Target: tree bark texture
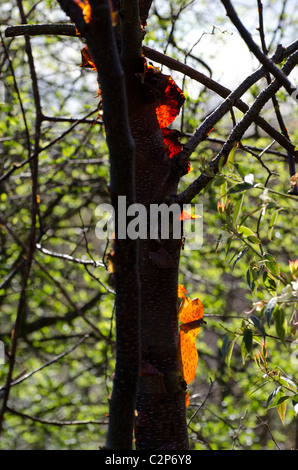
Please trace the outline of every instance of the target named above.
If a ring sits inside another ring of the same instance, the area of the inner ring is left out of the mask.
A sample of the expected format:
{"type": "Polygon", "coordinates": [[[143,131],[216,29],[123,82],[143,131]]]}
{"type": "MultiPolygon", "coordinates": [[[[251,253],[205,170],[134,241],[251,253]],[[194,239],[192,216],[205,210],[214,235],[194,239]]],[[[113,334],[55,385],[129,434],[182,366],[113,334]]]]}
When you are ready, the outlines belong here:
{"type": "MultiPolygon", "coordinates": [[[[136,411],[135,433],[137,449],[157,450],[162,449],[188,449],[188,444],[185,411],[185,389],[178,358],[177,283],[181,240],[170,240],[162,241],[146,239],[139,242],[134,240],[117,238],[117,225],[114,245],[113,262],[116,297],[116,365],[114,383],[110,406],[110,421],[106,448],[112,450],[131,449],[134,416],[136,411]]],[[[86,39],[98,72],[103,102],[103,116],[110,156],[110,191],[117,221],[119,196],[127,196],[127,206],[136,202],[145,206],[149,215],[151,204],[161,204],[176,195],[179,178],[178,174],[173,173],[171,159],[166,156],[163,138],[156,114],[156,104],[154,98],[148,99],[140,75],[144,70],[141,45],[141,30],[139,20],[145,25],[151,1],[140,1],[140,14],[136,13],[137,1],[121,1],[120,24],[112,31],[108,0],[98,2],[90,0],[91,12],[91,21],[74,0],[58,0],[61,6],[76,24],[79,31],[86,39]]]]}
{"type": "MultiPolygon", "coordinates": [[[[136,431],[136,449],[156,450],[161,449],[188,449],[185,413],[185,391],[177,357],[178,343],[177,296],[178,275],[181,241],[170,239],[160,243],[153,240],[142,240],[140,244],[139,260],[141,289],[141,335],[142,361],[137,408],[136,431]]],[[[130,126],[136,147],[136,200],[145,206],[149,214],[151,204],[161,204],[170,199],[177,193],[179,177],[174,175],[171,169],[171,159],[164,157],[164,144],[161,131],[157,121],[154,103],[146,103],[139,84],[135,78],[126,76],[130,126]]]]}

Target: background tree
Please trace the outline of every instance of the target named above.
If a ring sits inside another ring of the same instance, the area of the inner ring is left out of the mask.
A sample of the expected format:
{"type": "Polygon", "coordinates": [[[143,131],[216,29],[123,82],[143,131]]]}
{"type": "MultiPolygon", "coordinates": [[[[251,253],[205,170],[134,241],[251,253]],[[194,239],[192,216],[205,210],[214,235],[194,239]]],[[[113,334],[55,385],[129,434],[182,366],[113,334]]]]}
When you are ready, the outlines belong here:
{"type": "MultiPolygon", "coordinates": [[[[3,447],[70,448],[98,446],[98,430],[90,440],[96,425],[102,430],[101,446],[106,442],[107,397],[113,369],[114,334],[111,328],[115,301],[117,357],[107,447],[130,447],[137,379],[141,368],[136,428],[137,448],[186,448],[185,393],[178,360],[177,287],[181,243],[170,240],[162,247],[143,240],[139,247],[140,270],[136,269],[137,245],[129,240],[115,246],[113,283],[107,269],[107,242],[100,245],[94,234],[96,205],[103,201],[115,200],[118,194],[129,196],[129,202],[172,202],[180,179],[178,195],[174,200],[182,204],[198,196],[204,205],[205,239],[200,253],[183,251],[180,266],[180,281],[193,299],[197,294],[203,303],[207,325],[200,331],[198,383],[190,384],[189,427],[192,439],[191,448],[262,448],[295,446],[293,414],[296,408],[295,354],[297,277],[294,219],[289,225],[296,208],[295,137],[295,86],[287,77],[297,63],[297,41],[291,44],[290,2],[281,2],[275,31],[266,30],[262,15],[273,10],[259,2],[256,18],[260,36],[260,49],[241,23],[230,2],[223,2],[222,15],[226,12],[262,66],[235,85],[233,93],[213,78],[218,71],[196,54],[207,35],[203,27],[190,45],[178,39],[184,28],[211,11],[203,4],[179,2],[167,6],[155,2],[151,7],[144,40],[140,31],[136,2],[122,2],[118,22],[116,13],[111,17],[107,2],[102,2],[99,13],[90,1],[91,15],[75,2],[60,2],[87,41],[99,74],[104,114],[94,121],[98,109],[90,106],[90,95],[97,94],[96,73],[78,69],[79,40],[63,36],[76,33],[73,27],[35,29],[24,26],[31,17],[34,24],[44,23],[46,2],[37,2],[34,7],[18,0],[16,8],[6,9],[6,24],[23,23],[22,29],[7,28],[0,70],[4,81],[3,157],[1,182],[1,255],[3,259],[1,289],[1,332],[8,356],[3,371],[1,424],[3,431],[3,447]],[[162,74],[144,75],[140,44],[146,57],[179,73],[173,75],[186,97],[179,121],[183,150],[168,159],[156,109],[164,100],[162,74]],[[286,427],[282,432],[265,405],[276,407],[286,427]],[[141,282],[141,340],[139,344],[138,276],[141,282]],[[164,266],[164,250],[171,255],[171,263],[164,266]],[[212,107],[214,92],[224,99],[212,107]],[[16,34],[43,34],[18,40],[16,34]],[[277,440],[266,420],[270,419],[278,436],[277,440]],[[147,47],[153,42],[165,55],[147,47]],[[286,403],[295,405],[286,418],[286,403]],[[276,101],[270,106],[258,115],[271,98],[276,101]],[[136,169],[135,188],[132,179],[134,159],[136,169]],[[63,425],[63,437],[53,430],[63,425]],[[25,42],[26,64],[20,49],[25,42]],[[72,341],[72,346],[65,348],[65,340],[72,341]],[[273,49],[279,41],[285,48],[273,49]],[[187,173],[189,159],[193,170],[187,173]],[[29,431],[38,425],[39,433],[29,431]],[[247,359],[255,356],[256,365],[247,359]]],[[[66,20],[60,9],[47,4],[47,24],[66,20]]],[[[213,43],[231,33],[231,22],[226,33],[211,27],[213,43]]],[[[151,2],[139,2],[143,26],[151,2]]],[[[210,33],[210,21],[202,23],[210,33]]]]}

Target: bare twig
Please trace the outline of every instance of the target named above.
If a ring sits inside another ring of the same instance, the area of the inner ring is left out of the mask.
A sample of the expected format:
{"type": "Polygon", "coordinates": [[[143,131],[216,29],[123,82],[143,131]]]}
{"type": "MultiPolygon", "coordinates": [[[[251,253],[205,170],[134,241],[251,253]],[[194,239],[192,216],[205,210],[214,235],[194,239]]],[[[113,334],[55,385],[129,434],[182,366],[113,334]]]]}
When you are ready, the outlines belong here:
{"type": "Polygon", "coordinates": [[[7,411],[12,414],[19,416],[25,419],[28,419],[35,422],[47,425],[63,427],[61,426],[73,426],[93,424],[103,425],[107,425],[109,421],[95,420],[71,420],[67,421],[53,420],[44,419],[35,417],[25,413],[19,411],[10,407],[7,407],[7,411]]]}
{"type": "Polygon", "coordinates": [[[277,26],[274,31],[269,45],[268,47],[269,51],[270,51],[276,39],[276,38],[278,31],[282,31],[281,32],[279,40],[280,41],[282,37],[282,33],[284,29],[283,24],[285,20],[286,16],[285,13],[288,1],[289,0],[283,0],[280,14],[278,19],[278,23],[277,26]]]}
{"type": "Polygon", "coordinates": [[[78,258],[74,258],[74,257],[67,254],[60,253],[54,252],[51,251],[46,249],[39,244],[37,244],[36,247],[39,251],[46,255],[57,258],[63,259],[70,262],[83,265],[91,265],[95,267],[105,267],[104,263],[101,261],[90,259],[92,260],[87,260],[78,258]]]}
{"type": "Polygon", "coordinates": [[[244,413],[240,418],[238,429],[237,429],[232,438],[232,449],[234,450],[236,442],[237,441],[238,441],[239,434],[241,430],[243,427],[243,420],[245,419],[247,412],[247,408],[244,413]]]}
{"type": "Polygon", "coordinates": [[[197,408],[190,418],[188,422],[188,426],[190,425],[192,421],[200,410],[203,408],[206,402],[212,393],[212,390],[214,383],[210,377],[210,384],[209,389],[204,399],[200,405],[197,408]]]}
{"type": "MultiPolygon", "coordinates": [[[[181,73],[197,81],[220,96],[226,98],[230,96],[232,92],[227,88],[221,85],[214,80],[197,70],[147,46],[143,45],[143,52],[146,57],[181,73]]],[[[44,25],[28,25],[12,26],[6,29],[5,34],[7,37],[11,37],[24,34],[37,35],[45,34],[46,35],[60,35],[75,36],[77,35],[75,26],[70,24],[60,24],[44,25]]],[[[231,107],[235,106],[245,113],[249,108],[247,104],[240,100],[240,98],[248,88],[265,75],[267,69],[263,66],[253,74],[240,85],[233,93],[230,100],[225,103],[225,109],[222,108],[223,113],[228,112],[231,107]]],[[[298,152],[295,153],[295,147],[281,134],[264,119],[260,116],[256,116],[255,121],[262,129],[282,146],[290,152],[294,153],[298,157],[298,152]]],[[[289,46],[280,50],[270,59],[274,62],[279,62],[297,50],[298,44],[297,40],[289,46]]],[[[194,149],[198,144],[196,142],[194,149]]],[[[205,132],[204,138],[207,136],[205,132]]],[[[213,126],[212,124],[209,131],[213,126]]]]}
{"type": "Polygon", "coordinates": [[[30,134],[28,125],[25,111],[21,97],[20,92],[14,71],[13,65],[9,55],[8,50],[3,39],[1,32],[0,33],[1,41],[4,52],[4,57],[5,59],[5,56],[8,61],[10,72],[12,76],[16,93],[17,95],[20,106],[25,129],[25,133],[26,137],[27,145],[28,156],[30,157],[31,153],[31,149],[30,134]]]}
{"type": "Polygon", "coordinates": [[[285,74],[274,64],[272,60],[268,59],[266,56],[259,48],[252,38],[251,34],[249,32],[242,23],[239,18],[230,0],[222,0],[222,2],[230,19],[235,26],[250,50],[265,67],[268,71],[272,73],[274,76],[287,91],[291,95],[295,88],[291,83],[285,74]]]}
{"type": "Polygon", "coordinates": [[[14,164],[11,167],[7,172],[0,177],[0,183],[6,179],[17,170],[23,167],[29,163],[35,158],[42,152],[48,149],[54,145],[62,139],[69,133],[79,124],[94,113],[95,112],[94,110],[90,112],[84,117],[75,121],[70,127],[63,132],[57,137],[43,147],[40,147],[37,152],[32,154],[25,160],[20,163],[14,164]]]}
{"type": "MultiPolygon", "coordinates": [[[[222,159],[222,163],[224,164],[230,152],[235,144],[239,142],[244,133],[253,121],[255,117],[260,111],[267,101],[277,92],[281,85],[279,81],[275,80],[265,89],[261,92],[249,110],[233,130],[218,155],[214,158],[210,164],[208,173],[204,172],[182,193],[177,197],[177,202],[181,204],[189,203],[201,190],[205,188],[208,183],[213,179],[218,170],[220,160],[222,159]]],[[[297,53],[292,54],[283,67],[283,73],[289,74],[298,62],[298,51],[297,53]]],[[[183,152],[181,152],[182,158],[183,156],[183,152]]]]}
{"type": "MultiPolygon", "coordinates": [[[[89,336],[90,335],[86,334],[73,346],[71,348],[56,356],[52,359],[46,363],[39,367],[14,380],[10,383],[10,387],[12,387],[21,383],[31,377],[36,373],[53,364],[59,361],[59,360],[72,352],[84,342],[89,336]]],[[[0,396],[3,391],[7,387],[1,387],[0,390],[0,396]]]]}
{"type": "Polygon", "coordinates": [[[260,418],[262,417],[257,416],[257,417],[261,424],[265,426],[267,429],[274,443],[278,450],[281,450],[276,440],[273,435],[271,430],[267,422],[264,421],[260,418]]]}
{"type": "MultiPolygon", "coordinates": [[[[258,28],[262,45],[263,52],[266,56],[268,54],[268,50],[266,44],[264,28],[263,11],[263,5],[261,0],[258,0],[259,24],[259,28],[258,28]]],[[[275,112],[280,128],[281,132],[284,137],[290,141],[290,138],[280,110],[279,104],[276,96],[274,95],[272,98],[273,108],[275,112]]],[[[296,174],[295,167],[295,160],[294,155],[290,152],[288,152],[288,157],[290,178],[296,174]]],[[[297,183],[291,188],[291,193],[298,195],[298,188],[297,183]]],[[[271,76],[269,72],[267,72],[266,77],[268,85],[271,83],[271,76]]]]}
{"type": "MultiPolygon", "coordinates": [[[[30,231],[27,244],[28,244],[27,255],[26,261],[22,275],[22,287],[17,310],[14,327],[11,348],[9,358],[9,368],[6,380],[6,386],[3,397],[3,401],[0,416],[0,434],[3,427],[3,422],[7,404],[9,398],[11,381],[16,359],[17,350],[18,336],[22,320],[25,313],[26,297],[26,288],[28,283],[36,247],[36,227],[37,217],[39,213],[38,200],[38,152],[40,143],[40,139],[42,118],[42,112],[38,84],[32,50],[29,36],[25,36],[25,48],[28,60],[29,67],[32,86],[35,109],[34,153],[35,157],[30,162],[32,187],[31,200],[31,222],[30,231]]],[[[24,12],[22,0],[17,0],[17,3],[22,23],[27,23],[27,19],[24,12]]],[[[42,222],[40,219],[40,224],[42,228],[42,222]]]]}
{"type": "MultiPolygon", "coordinates": [[[[205,75],[189,66],[150,48],[143,46],[143,50],[146,57],[163,64],[174,70],[178,71],[201,83],[209,89],[222,96],[225,100],[200,126],[195,133],[184,146],[183,154],[187,160],[199,143],[206,138],[216,122],[222,117],[234,106],[246,113],[250,107],[240,99],[240,98],[247,90],[265,75],[266,69],[262,67],[245,79],[233,92],[205,75]]],[[[258,125],[269,135],[283,147],[298,157],[298,153],[295,149],[294,145],[274,128],[262,117],[257,115],[253,121],[258,125]]],[[[296,51],[298,47],[298,41],[296,41],[282,51],[279,48],[272,58],[276,63],[296,51]]]]}

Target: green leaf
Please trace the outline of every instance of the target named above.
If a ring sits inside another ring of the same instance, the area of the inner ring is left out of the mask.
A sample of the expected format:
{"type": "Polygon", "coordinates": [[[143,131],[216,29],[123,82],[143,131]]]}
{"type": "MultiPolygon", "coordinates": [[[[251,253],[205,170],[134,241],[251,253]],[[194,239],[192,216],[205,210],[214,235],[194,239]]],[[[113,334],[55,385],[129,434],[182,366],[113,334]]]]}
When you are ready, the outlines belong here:
{"type": "Polygon", "coordinates": [[[265,255],[265,264],[267,268],[273,275],[278,276],[280,275],[280,272],[278,264],[276,260],[271,254],[267,253],[265,255]]]}
{"type": "Polygon", "coordinates": [[[248,286],[251,287],[251,278],[250,269],[248,269],[246,273],[246,278],[248,286]]]}
{"type": "Polygon", "coordinates": [[[219,171],[221,171],[224,165],[224,158],[225,157],[221,156],[218,163],[218,167],[219,171]]]}
{"type": "Polygon", "coordinates": [[[244,247],[237,255],[235,262],[234,260],[233,268],[233,270],[236,264],[243,256],[247,251],[248,249],[248,247],[244,247]]]}
{"type": "Polygon", "coordinates": [[[265,272],[263,278],[265,287],[270,291],[274,291],[275,293],[277,286],[276,281],[266,273],[266,277],[265,274],[265,272]]]}
{"type": "Polygon", "coordinates": [[[267,400],[266,407],[266,408],[270,408],[276,406],[276,405],[278,401],[279,397],[278,395],[281,389],[281,386],[279,386],[273,390],[270,394],[267,400]]]}
{"type": "Polygon", "coordinates": [[[245,226],[238,226],[237,229],[238,233],[243,235],[245,238],[250,237],[252,236],[257,238],[255,234],[252,230],[245,226]]]}
{"type": "Polygon", "coordinates": [[[244,332],[242,341],[241,346],[241,350],[243,365],[245,362],[245,360],[247,356],[251,351],[252,350],[253,338],[253,334],[251,330],[252,329],[247,328],[244,332]]]}
{"type": "Polygon", "coordinates": [[[270,394],[268,398],[266,407],[271,408],[276,407],[278,413],[283,424],[284,426],[285,424],[285,417],[287,404],[287,400],[291,397],[289,396],[284,394],[284,393],[281,387],[279,386],[270,394]]]}
{"type": "Polygon", "coordinates": [[[266,336],[266,332],[263,325],[261,323],[260,319],[256,316],[252,314],[249,317],[250,319],[253,323],[256,328],[260,331],[264,338],[266,336]]]}
{"type": "Polygon", "coordinates": [[[276,224],[278,217],[278,210],[276,210],[272,215],[270,220],[269,225],[268,237],[271,242],[272,239],[272,235],[274,227],[276,224]]]}
{"type": "Polygon", "coordinates": [[[233,222],[234,226],[237,226],[238,220],[242,207],[244,198],[244,194],[242,194],[237,200],[234,207],[233,218],[233,222]]]}
{"type": "Polygon", "coordinates": [[[261,242],[258,237],[254,236],[250,236],[248,237],[248,241],[249,241],[254,244],[261,244],[261,242]]]}
{"type": "Polygon", "coordinates": [[[229,190],[229,194],[234,194],[239,192],[243,192],[249,189],[255,188],[254,187],[254,185],[246,182],[244,182],[236,185],[232,188],[229,190]]]}
{"type": "Polygon", "coordinates": [[[285,342],[286,330],[286,321],[284,311],[280,308],[279,308],[274,311],[273,316],[275,321],[275,325],[276,333],[283,343],[285,342]]]}
{"type": "Polygon", "coordinates": [[[230,368],[230,364],[234,347],[235,344],[238,337],[236,336],[231,343],[227,351],[226,358],[226,363],[229,368],[230,368]]]}
{"type": "Polygon", "coordinates": [[[285,418],[287,405],[287,401],[286,400],[290,397],[283,397],[276,407],[278,413],[283,424],[284,426],[285,424],[285,418]]]}
{"type": "Polygon", "coordinates": [[[214,179],[213,185],[216,187],[221,186],[225,183],[225,177],[223,176],[219,176],[215,178],[214,179]]]}
{"type": "Polygon", "coordinates": [[[280,376],[279,381],[282,384],[289,388],[293,389],[293,391],[298,392],[296,384],[290,379],[288,377],[280,376]]]}
{"type": "Polygon", "coordinates": [[[275,297],[272,297],[268,302],[265,311],[265,316],[267,323],[268,326],[270,326],[270,324],[273,312],[276,306],[277,300],[275,297]]]}
{"type": "Polygon", "coordinates": [[[234,159],[236,146],[234,146],[232,150],[230,152],[227,160],[228,166],[231,172],[232,170],[233,172],[234,163],[234,159]]]}
{"type": "Polygon", "coordinates": [[[221,351],[222,353],[222,357],[225,358],[227,352],[227,348],[229,336],[227,335],[226,335],[223,340],[221,351]]]}

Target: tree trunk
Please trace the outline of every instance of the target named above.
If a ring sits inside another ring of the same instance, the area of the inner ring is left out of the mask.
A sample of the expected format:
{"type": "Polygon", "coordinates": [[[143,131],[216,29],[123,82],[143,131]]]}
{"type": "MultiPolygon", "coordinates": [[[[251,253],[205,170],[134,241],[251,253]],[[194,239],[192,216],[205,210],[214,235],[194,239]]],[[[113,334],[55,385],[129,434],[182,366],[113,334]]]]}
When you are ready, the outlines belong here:
{"type": "MultiPolygon", "coordinates": [[[[141,291],[141,339],[142,361],[137,404],[136,435],[136,448],[140,450],[177,449],[188,449],[188,444],[185,411],[185,388],[177,357],[178,343],[177,297],[178,275],[181,241],[172,239],[159,241],[147,239],[140,242],[139,253],[141,291]]],[[[143,96],[142,87],[136,78],[126,73],[126,84],[131,132],[136,146],[135,164],[136,168],[136,202],[145,206],[149,215],[152,204],[161,204],[172,199],[177,192],[179,177],[173,175],[171,161],[164,153],[164,144],[160,127],[157,120],[154,102],[147,103],[143,96]]]]}
{"type": "MultiPolygon", "coordinates": [[[[137,417],[135,427],[136,449],[188,449],[185,414],[185,387],[178,359],[177,285],[181,240],[168,239],[164,241],[144,239],[138,245],[135,240],[123,239],[117,235],[117,221],[113,259],[116,299],[116,364],[114,384],[110,405],[110,420],[106,448],[112,450],[131,449],[134,410],[137,406],[137,417]]],[[[141,31],[139,17],[145,22],[152,0],[142,0],[140,16],[137,0],[122,1],[120,16],[120,29],[112,31],[109,2],[89,0],[89,5],[71,0],[58,0],[61,6],[76,24],[79,31],[86,39],[98,73],[103,100],[104,120],[110,156],[110,185],[111,199],[118,221],[118,196],[126,196],[126,207],[136,203],[142,204],[150,215],[151,205],[170,201],[177,192],[179,177],[173,170],[173,162],[166,153],[162,134],[156,113],[156,105],[163,95],[164,90],[147,88],[142,80],[144,65],[141,53],[141,31]]],[[[150,85],[156,85],[154,79],[150,85]]]]}

